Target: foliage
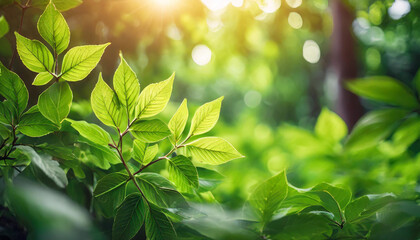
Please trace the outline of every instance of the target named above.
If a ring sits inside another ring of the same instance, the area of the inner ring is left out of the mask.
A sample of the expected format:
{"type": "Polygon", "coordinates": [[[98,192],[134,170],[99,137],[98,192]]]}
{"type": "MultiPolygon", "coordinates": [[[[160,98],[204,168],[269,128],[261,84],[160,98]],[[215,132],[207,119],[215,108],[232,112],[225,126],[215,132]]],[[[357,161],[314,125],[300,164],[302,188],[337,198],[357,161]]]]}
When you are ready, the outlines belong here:
{"type": "MultiPolygon", "coordinates": [[[[0,236],[9,239],[33,238],[38,239],[278,239],[419,239],[420,209],[418,199],[420,119],[419,115],[420,73],[408,84],[388,76],[372,76],[348,82],[348,89],[366,99],[365,103],[370,109],[351,131],[338,115],[326,107],[322,108],[312,130],[307,129],[309,119],[298,119],[309,110],[300,107],[308,100],[308,82],[301,80],[310,74],[302,71],[303,65],[295,53],[288,55],[287,50],[294,51],[298,37],[282,41],[287,29],[278,26],[267,36],[259,22],[272,21],[284,27],[285,19],[265,15],[252,21],[235,14],[228,17],[243,25],[250,23],[235,41],[226,41],[226,32],[220,34],[213,47],[218,50],[218,62],[213,61],[208,68],[189,67],[182,59],[184,47],[161,44],[147,50],[163,59],[150,59],[152,67],[159,69],[159,76],[165,75],[171,67],[179,68],[176,82],[174,73],[164,81],[150,83],[152,74],[139,66],[140,57],[124,59],[135,50],[119,54],[120,61],[114,73],[103,61],[100,76],[94,71],[105,51],[110,52],[109,44],[74,46],[73,39],[85,35],[69,27],[62,13],[81,4],[81,0],[33,0],[26,3],[20,1],[14,2],[23,12],[31,6],[43,9],[35,29],[44,40],[31,40],[18,29],[13,35],[5,18],[0,16],[0,38],[7,36],[16,41],[16,51],[25,67],[36,74],[31,86],[27,88],[28,78],[24,71],[14,71],[0,63],[0,94],[4,99],[0,104],[0,156],[1,178],[0,189],[1,223],[0,236]],[[206,99],[221,86],[203,90],[203,85],[213,78],[224,75],[241,83],[219,82],[228,94],[199,106],[180,95],[191,95],[194,101],[201,93],[206,99]],[[288,116],[278,116],[278,107],[297,106],[288,116]],[[300,120],[300,127],[287,124],[277,126],[278,120],[285,119],[300,120]],[[93,76],[98,78],[92,92],[88,81],[78,82],[93,76]],[[91,101],[76,101],[81,92],[88,92],[91,101]],[[43,89],[37,98],[32,95],[34,85],[43,89]],[[283,81],[280,74],[292,80],[295,74],[297,81],[283,81]],[[221,54],[231,48],[234,56],[221,54]],[[141,85],[136,72],[142,72],[141,85]],[[239,107],[244,100],[248,108],[239,107]],[[234,55],[247,54],[247,59],[234,55]],[[178,99],[180,103],[172,103],[170,99],[178,99]],[[196,109],[191,117],[189,108],[196,109]],[[231,140],[239,151],[224,138],[231,140]]],[[[211,25],[214,12],[206,19],[185,16],[174,28],[191,35],[192,43],[203,37],[198,27],[203,23],[211,25]]],[[[323,22],[320,32],[328,32],[329,17],[318,16],[326,1],[309,1],[299,13],[306,13],[309,20],[323,22]]],[[[117,34],[135,21],[128,15],[114,26],[111,34],[117,34]]],[[[253,13],[264,4],[258,1],[248,9],[253,13]]],[[[368,20],[375,23],[375,10],[368,10],[368,20]]],[[[279,9],[280,14],[295,11],[290,7],[279,9]]],[[[377,9],[378,0],[371,6],[363,1],[367,9],[377,9]]],[[[359,10],[358,17],[366,17],[364,10],[359,10]]],[[[0,1],[1,7],[15,1],[0,1]]],[[[149,44],[146,36],[139,47],[149,44]]],[[[301,32],[299,37],[306,38],[310,33],[301,32]]],[[[113,11],[130,5],[121,4],[113,11]]],[[[368,64],[370,71],[376,67],[368,64]]]]}

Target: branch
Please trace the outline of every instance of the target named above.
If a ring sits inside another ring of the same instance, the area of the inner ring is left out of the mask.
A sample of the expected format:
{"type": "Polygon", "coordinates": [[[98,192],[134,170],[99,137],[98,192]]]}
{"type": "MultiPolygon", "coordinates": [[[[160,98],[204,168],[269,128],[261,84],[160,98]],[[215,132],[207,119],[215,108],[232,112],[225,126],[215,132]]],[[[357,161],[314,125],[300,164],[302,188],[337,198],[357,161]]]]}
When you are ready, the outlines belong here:
{"type": "MultiPolygon", "coordinates": [[[[31,7],[29,6],[30,0],[28,0],[26,4],[24,5],[21,4],[16,1],[14,2],[22,9],[21,16],[19,26],[17,31],[20,35],[22,27],[24,19],[24,16],[27,8],[31,7]]],[[[16,56],[17,50],[17,46],[15,49],[14,47],[13,53],[11,59],[9,63],[9,70],[11,70],[13,63],[14,59],[16,56]]]]}

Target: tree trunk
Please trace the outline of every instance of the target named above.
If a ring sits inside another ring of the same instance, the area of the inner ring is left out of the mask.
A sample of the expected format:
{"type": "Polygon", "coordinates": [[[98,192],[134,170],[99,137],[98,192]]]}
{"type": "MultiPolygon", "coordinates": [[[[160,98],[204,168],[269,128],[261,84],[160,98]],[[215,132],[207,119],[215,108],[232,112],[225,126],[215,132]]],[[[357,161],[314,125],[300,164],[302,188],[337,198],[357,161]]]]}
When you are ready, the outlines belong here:
{"type": "Polygon", "coordinates": [[[333,22],[333,30],[331,42],[331,68],[336,76],[338,81],[337,98],[336,108],[337,112],[343,119],[351,130],[356,122],[363,114],[363,108],[361,105],[358,97],[345,89],[345,84],[358,76],[357,63],[356,41],[352,32],[352,23],[354,19],[354,14],[351,8],[345,4],[342,0],[331,0],[330,5],[332,10],[333,22]]]}

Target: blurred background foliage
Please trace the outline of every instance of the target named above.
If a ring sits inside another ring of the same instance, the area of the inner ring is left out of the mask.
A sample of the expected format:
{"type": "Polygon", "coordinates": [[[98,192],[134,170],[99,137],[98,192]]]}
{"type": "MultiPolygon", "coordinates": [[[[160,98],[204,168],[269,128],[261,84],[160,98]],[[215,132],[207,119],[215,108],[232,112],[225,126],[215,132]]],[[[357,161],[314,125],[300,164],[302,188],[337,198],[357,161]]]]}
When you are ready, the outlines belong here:
{"type": "MultiPolygon", "coordinates": [[[[398,194],[413,192],[418,184],[420,159],[419,144],[408,145],[397,151],[391,145],[392,139],[370,146],[368,150],[354,153],[343,150],[343,139],[350,130],[340,121],[335,125],[315,126],[320,113],[330,114],[327,108],[335,112],[339,111],[337,104],[339,83],[336,70],[332,63],[333,47],[333,16],[335,9],[330,7],[335,1],[344,6],[350,13],[350,32],[355,36],[356,62],[355,77],[388,75],[410,85],[420,65],[420,2],[415,0],[351,0],[347,1],[329,0],[94,0],[85,0],[80,6],[63,13],[69,24],[71,31],[70,47],[85,44],[112,43],[105,53],[99,66],[85,80],[72,85],[77,103],[72,106],[71,118],[95,121],[88,101],[99,72],[103,72],[104,79],[109,82],[118,63],[118,54],[120,50],[138,75],[142,88],[150,83],[166,79],[172,72],[176,72],[176,79],[171,103],[161,117],[167,122],[184,97],[188,98],[193,110],[201,104],[224,95],[220,122],[209,134],[223,137],[233,143],[246,158],[233,161],[217,168],[225,176],[224,180],[213,193],[215,200],[234,209],[239,209],[247,198],[253,185],[284,169],[288,169],[288,179],[294,186],[307,187],[325,181],[333,184],[340,183],[348,185],[356,196],[368,193],[394,192],[398,194]],[[331,137],[317,134],[332,128],[343,133],[341,137],[331,142],[331,137]]],[[[37,38],[36,21],[42,10],[35,8],[28,8],[22,30],[26,37],[37,38]]],[[[29,88],[30,96],[36,96],[45,89],[30,86],[35,74],[25,68],[20,61],[15,61],[13,71],[18,72],[29,88]]],[[[9,21],[11,32],[17,30],[20,17],[20,9],[11,4],[0,11],[9,21]]],[[[15,42],[12,32],[0,41],[1,61],[10,59],[15,42]]],[[[363,111],[385,107],[376,103],[363,101],[363,111]]],[[[353,42],[341,41],[340,48],[346,49],[353,42]]],[[[165,171],[163,165],[155,164],[153,171],[165,171]]],[[[408,132],[419,131],[418,127],[411,128],[408,132]]],[[[36,98],[32,98],[32,105],[36,103],[36,98]]]]}

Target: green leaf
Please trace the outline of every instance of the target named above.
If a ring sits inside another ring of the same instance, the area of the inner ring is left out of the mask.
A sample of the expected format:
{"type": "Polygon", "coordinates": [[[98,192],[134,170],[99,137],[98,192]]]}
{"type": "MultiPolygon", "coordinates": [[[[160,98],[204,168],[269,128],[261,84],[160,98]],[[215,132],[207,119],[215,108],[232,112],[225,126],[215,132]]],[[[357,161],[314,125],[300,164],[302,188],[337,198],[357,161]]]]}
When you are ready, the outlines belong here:
{"type": "Polygon", "coordinates": [[[419,68],[413,80],[413,83],[418,94],[420,93],[420,70],[419,68]]]}
{"type": "Polygon", "coordinates": [[[94,112],[98,119],[104,123],[105,125],[117,127],[120,126],[122,119],[122,115],[124,112],[120,110],[121,106],[118,99],[116,95],[108,85],[104,81],[101,74],[100,74],[96,85],[91,95],[91,102],[92,108],[94,112]]]}
{"type": "MultiPolygon", "coordinates": [[[[52,0],[52,1],[56,7],[60,12],[66,11],[70,9],[74,8],[80,5],[83,1],[81,0],[52,0]]],[[[31,6],[32,6],[40,8],[44,8],[50,1],[51,0],[32,0],[31,2],[31,6]]]]}
{"type": "Polygon", "coordinates": [[[344,138],[347,134],[347,127],[344,121],[335,113],[331,111],[326,108],[323,108],[318,118],[315,128],[315,133],[320,137],[326,140],[330,141],[337,142],[344,138]]]}
{"type": "Polygon", "coordinates": [[[107,175],[100,179],[95,187],[94,191],[93,193],[95,197],[99,197],[104,195],[111,194],[116,191],[117,191],[121,188],[124,188],[127,182],[128,178],[128,176],[124,174],[120,173],[112,173],[107,175]]]}
{"type": "Polygon", "coordinates": [[[136,108],[136,116],[141,119],[150,117],[154,116],[163,111],[167,104],[171,96],[174,78],[175,74],[172,74],[168,79],[160,82],[148,85],[141,93],[139,98],[139,102],[136,108]]]}
{"type": "Polygon", "coordinates": [[[68,83],[64,82],[57,82],[52,85],[39,96],[38,102],[38,106],[39,110],[47,119],[51,120],[54,124],[60,125],[63,119],[66,118],[69,113],[73,97],[73,94],[68,83]]]}
{"type": "Polygon", "coordinates": [[[93,70],[100,60],[106,48],[110,43],[99,45],[91,45],[81,46],[75,47],[69,50],[65,55],[63,61],[62,69],[61,78],[67,81],[79,81],[83,79],[93,70]]]}
{"type": "Polygon", "coordinates": [[[251,194],[249,200],[251,206],[253,206],[261,220],[265,223],[269,222],[275,212],[279,209],[281,204],[286,197],[288,192],[288,187],[286,175],[284,171],[270,178],[259,185],[255,189],[251,194]]]}
{"type": "Polygon", "coordinates": [[[5,123],[3,124],[13,125],[15,121],[14,118],[15,120],[16,111],[14,107],[11,102],[12,101],[7,100],[2,101],[4,102],[0,102],[0,122],[5,123]]]}
{"type": "Polygon", "coordinates": [[[365,209],[369,204],[369,199],[367,196],[363,196],[359,198],[355,200],[354,200],[347,206],[345,210],[345,214],[347,222],[351,222],[359,217],[360,215],[365,209]]]}
{"type": "Polygon", "coordinates": [[[393,129],[393,125],[399,121],[406,116],[409,112],[405,110],[399,109],[386,109],[380,110],[372,111],[362,117],[357,123],[349,136],[346,141],[345,146],[346,151],[357,153],[362,150],[370,148],[375,147],[382,141],[388,137],[393,129]]]}
{"type": "Polygon", "coordinates": [[[112,229],[112,239],[129,240],[133,238],[137,233],[140,229],[143,224],[147,210],[147,206],[142,197],[140,193],[134,193],[127,196],[118,209],[115,217],[112,229]]]}
{"type": "Polygon", "coordinates": [[[19,117],[27,107],[28,101],[29,96],[28,91],[24,83],[18,75],[10,71],[0,62],[0,94],[5,98],[10,101],[16,110],[17,117],[19,117]]]}
{"type": "Polygon", "coordinates": [[[133,158],[140,163],[144,165],[149,163],[154,159],[158,152],[158,144],[151,145],[147,146],[147,144],[137,139],[136,138],[133,142],[133,158]]]}
{"type": "Polygon", "coordinates": [[[347,84],[348,89],[354,93],[360,96],[370,99],[410,109],[418,108],[419,104],[416,98],[412,92],[403,84],[397,80],[389,77],[383,76],[377,76],[358,80],[350,81],[347,84]]]}
{"type": "Polygon", "coordinates": [[[59,127],[49,120],[47,119],[40,113],[37,105],[36,105],[31,108],[25,113],[23,115],[17,129],[22,133],[28,136],[33,137],[40,137],[59,130],[59,127]]]}
{"type": "Polygon", "coordinates": [[[44,72],[52,72],[54,65],[54,59],[51,53],[46,46],[37,40],[31,40],[20,35],[19,33],[15,32],[17,48],[20,58],[25,66],[30,70],[37,73],[44,72]]]}
{"type": "Polygon", "coordinates": [[[187,99],[184,99],[180,106],[173,116],[170,120],[168,126],[172,134],[174,139],[174,143],[177,143],[180,139],[185,128],[188,118],[188,114],[187,99]]]}
{"type": "Polygon", "coordinates": [[[38,155],[38,153],[30,147],[26,146],[15,146],[24,152],[31,160],[31,165],[29,166],[34,166],[42,172],[43,172],[45,176],[51,179],[58,187],[63,188],[67,185],[68,181],[65,173],[63,169],[61,168],[60,167],[58,162],[53,160],[51,156],[47,155],[38,155]]]}
{"type": "Polygon", "coordinates": [[[197,167],[197,171],[199,176],[199,187],[198,191],[201,192],[205,192],[210,191],[216,188],[223,181],[224,177],[223,175],[222,175],[218,172],[214,170],[209,169],[200,167],[197,167]]]}
{"type": "Polygon", "coordinates": [[[1,16],[0,19],[0,38],[1,38],[6,34],[9,32],[9,25],[4,16],[1,16]]]}
{"type": "Polygon", "coordinates": [[[135,108],[138,102],[140,90],[140,85],[135,73],[134,72],[127,63],[123,57],[121,53],[120,54],[121,62],[114,75],[113,82],[114,88],[117,95],[120,101],[125,107],[131,118],[135,115],[135,108]]]}
{"type": "Polygon", "coordinates": [[[189,192],[193,188],[197,188],[199,183],[198,180],[198,175],[197,170],[191,161],[191,160],[184,156],[179,155],[175,157],[168,159],[168,163],[169,179],[176,184],[178,190],[182,192],[189,192]]]}
{"type": "Polygon", "coordinates": [[[186,145],[188,152],[192,155],[193,159],[201,162],[206,164],[217,165],[224,163],[237,158],[245,157],[239,153],[230,143],[225,140],[221,138],[215,137],[206,137],[197,140],[186,145]]]}
{"type": "Polygon", "coordinates": [[[325,183],[321,183],[313,187],[311,191],[326,191],[330,193],[337,202],[339,205],[341,209],[343,209],[347,206],[351,199],[352,194],[350,190],[349,189],[335,186],[325,183]]]}
{"type": "Polygon", "coordinates": [[[63,52],[68,47],[70,40],[70,31],[68,26],[64,18],[60,12],[56,9],[54,4],[52,2],[47,5],[45,10],[39,19],[37,25],[38,31],[45,41],[49,43],[52,48],[57,55],[63,52]]]}
{"type": "Polygon", "coordinates": [[[127,175],[120,173],[111,173],[100,179],[95,187],[93,194],[94,194],[95,198],[102,207],[104,215],[107,217],[111,216],[115,209],[122,203],[125,196],[127,180],[129,178],[127,175]]]}
{"type": "Polygon", "coordinates": [[[161,210],[156,207],[152,205],[151,204],[151,208],[147,212],[145,222],[146,235],[148,239],[153,240],[168,240],[175,239],[176,237],[176,233],[174,228],[171,222],[168,218],[161,210]]]}
{"type": "Polygon", "coordinates": [[[167,137],[171,134],[166,124],[162,122],[163,121],[156,119],[152,119],[154,120],[147,120],[141,121],[139,120],[133,123],[130,128],[130,132],[132,133],[134,137],[146,143],[148,143],[160,141],[167,137]]]}
{"type": "Polygon", "coordinates": [[[48,72],[41,72],[39,73],[38,73],[34,80],[34,82],[32,84],[36,86],[40,86],[44,85],[48,83],[53,79],[53,75],[52,75],[48,72]]]}
{"type": "Polygon", "coordinates": [[[324,239],[325,235],[329,236],[332,230],[328,221],[324,216],[313,214],[307,213],[302,214],[297,214],[289,215],[273,221],[268,224],[266,228],[265,232],[271,236],[273,240],[284,239],[299,239],[303,240],[320,239],[324,239]]]}
{"type": "Polygon", "coordinates": [[[172,206],[173,202],[176,198],[172,195],[179,195],[172,183],[168,180],[159,174],[153,173],[143,173],[136,176],[136,180],[140,188],[143,192],[147,200],[160,207],[166,208],[172,206]]]}
{"type": "Polygon", "coordinates": [[[68,120],[71,124],[71,126],[79,132],[82,136],[91,141],[100,145],[105,145],[106,147],[109,143],[111,138],[109,134],[103,129],[97,125],[95,124],[88,123],[85,121],[75,121],[68,119],[68,120]]]}
{"type": "Polygon", "coordinates": [[[197,135],[205,133],[211,130],[216,124],[219,118],[221,106],[222,101],[224,97],[221,97],[213,101],[207,103],[198,108],[193,116],[189,135],[197,135]]]}

